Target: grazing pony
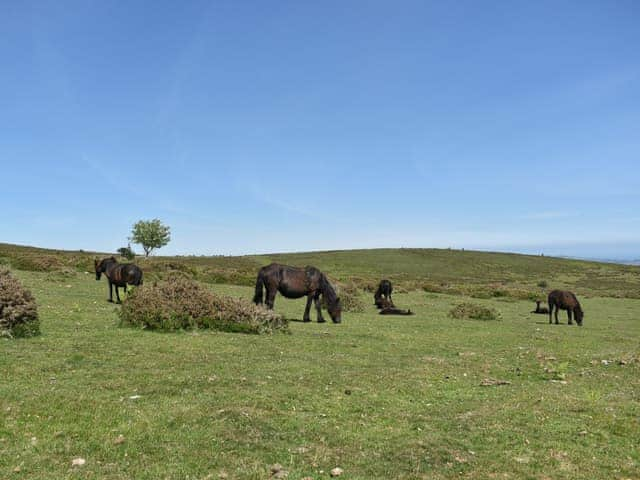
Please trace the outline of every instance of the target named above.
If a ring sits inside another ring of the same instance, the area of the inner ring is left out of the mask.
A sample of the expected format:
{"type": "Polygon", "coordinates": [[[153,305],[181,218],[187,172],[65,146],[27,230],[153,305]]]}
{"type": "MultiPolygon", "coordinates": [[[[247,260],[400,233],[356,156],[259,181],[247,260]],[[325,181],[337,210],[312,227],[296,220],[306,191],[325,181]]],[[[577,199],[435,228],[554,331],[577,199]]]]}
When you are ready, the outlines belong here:
{"type": "Polygon", "coordinates": [[[121,302],[118,287],[124,287],[124,291],[127,292],[127,284],[138,286],[143,284],[143,274],[141,269],[137,266],[133,264],[119,264],[114,257],[109,257],[101,260],[95,259],[95,266],[96,280],[99,281],[103,272],[107,278],[109,283],[109,302],[113,302],[113,286],[115,286],[117,301],[119,304],[121,302]]]}
{"type": "Polygon", "coordinates": [[[374,302],[377,308],[382,308],[389,307],[394,307],[391,295],[393,289],[390,281],[386,279],[381,280],[377,289],[374,295],[374,302]]]}
{"type": "Polygon", "coordinates": [[[320,324],[325,321],[322,315],[320,297],[322,295],[333,323],[341,323],[341,316],[342,308],[341,303],[325,274],[312,266],[300,268],[273,263],[260,269],[256,281],[254,303],[259,304],[265,303],[269,309],[273,309],[276,293],[280,292],[285,298],[298,298],[308,296],[303,318],[303,322],[310,322],[310,311],[311,301],[315,302],[317,313],[317,320],[320,324]],[[266,296],[263,297],[263,288],[266,288],[266,296]]]}
{"type": "Polygon", "coordinates": [[[574,294],[568,291],[554,290],[548,294],[549,316],[549,323],[552,324],[552,315],[555,307],[555,324],[558,324],[558,309],[566,310],[568,315],[568,324],[572,326],[572,313],[578,325],[582,326],[584,314],[580,304],[574,294]]]}
{"type": "Polygon", "coordinates": [[[541,314],[548,314],[549,312],[548,308],[546,307],[542,307],[540,306],[541,302],[541,300],[536,300],[536,309],[530,313],[541,314]]]}

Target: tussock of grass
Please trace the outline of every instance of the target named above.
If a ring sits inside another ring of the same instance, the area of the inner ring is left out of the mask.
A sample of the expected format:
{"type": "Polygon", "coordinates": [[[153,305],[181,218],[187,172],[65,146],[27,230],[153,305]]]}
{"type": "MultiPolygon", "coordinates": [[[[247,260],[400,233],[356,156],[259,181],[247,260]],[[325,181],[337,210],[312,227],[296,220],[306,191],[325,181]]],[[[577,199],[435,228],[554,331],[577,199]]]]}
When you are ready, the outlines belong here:
{"type": "Polygon", "coordinates": [[[216,295],[195,281],[179,276],[173,276],[166,280],[136,288],[126,299],[120,311],[121,323],[156,330],[170,331],[183,329],[208,328],[224,331],[250,333],[271,333],[278,330],[286,330],[288,325],[281,315],[260,306],[255,305],[246,300],[216,295]]]}
{"type": "Polygon", "coordinates": [[[462,303],[457,305],[449,312],[449,316],[456,319],[470,319],[487,321],[492,320],[496,320],[500,317],[498,311],[492,308],[483,307],[483,306],[471,303],[462,303]]]}
{"type": "Polygon", "coordinates": [[[40,327],[36,303],[34,298],[30,291],[23,286],[20,281],[13,276],[7,269],[0,269],[0,336],[7,337],[25,337],[37,335],[40,331],[40,327]]]}

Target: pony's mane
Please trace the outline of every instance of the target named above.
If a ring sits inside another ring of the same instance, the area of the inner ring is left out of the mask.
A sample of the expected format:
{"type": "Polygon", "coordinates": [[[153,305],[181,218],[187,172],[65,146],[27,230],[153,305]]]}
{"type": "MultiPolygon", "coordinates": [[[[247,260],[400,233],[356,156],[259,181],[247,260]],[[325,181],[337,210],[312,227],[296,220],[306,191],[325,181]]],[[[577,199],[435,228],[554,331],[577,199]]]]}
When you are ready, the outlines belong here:
{"type": "Polygon", "coordinates": [[[112,264],[116,264],[118,263],[116,259],[113,257],[108,257],[103,259],[98,263],[98,267],[103,267],[106,269],[108,265],[112,264]]]}
{"type": "Polygon", "coordinates": [[[322,293],[325,297],[328,303],[332,305],[336,303],[337,299],[337,294],[325,275],[321,273],[320,281],[320,285],[322,293]]]}

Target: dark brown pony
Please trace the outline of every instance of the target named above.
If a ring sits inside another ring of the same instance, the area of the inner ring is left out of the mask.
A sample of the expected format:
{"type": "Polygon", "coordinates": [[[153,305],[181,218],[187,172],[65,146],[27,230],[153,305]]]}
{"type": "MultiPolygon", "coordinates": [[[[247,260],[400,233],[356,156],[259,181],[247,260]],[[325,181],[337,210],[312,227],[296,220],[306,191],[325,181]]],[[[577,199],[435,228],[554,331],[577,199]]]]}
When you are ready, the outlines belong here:
{"type": "Polygon", "coordinates": [[[109,283],[109,302],[113,302],[113,286],[115,285],[117,301],[120,304],[119,287],[124,287],[124,291],[127,292],[127,284],[137,286],[143,284],[143,274],[140,268],[133,264],[119,264],[114,257],[110,257],[101,260],[95,259],[95,264],[96,280],[99,281],[103,272],[107,278],[109,283]]]}
{"type": "Polygon", "coordinates": [[[377,289],[374,295],[374,302],[377,308],[381,308],[390,307],[394,307],[391,295],[393,289],[390,281],[386,279],[381,280],[377,289]]]}
{"type": "Polygon", "coordinates": [[[393,307],[385,307],[380,310],[379,314],[382,315],[414,315],[414,314],[410,309],[406,310],[400,309],[393,307]]]}
{"type": "Polygon", "coordinates": [[[555,324],[558,324],[558,309],[566,310],[568,315],[568,324],[572,326],[572,313],[578,325],[582,326],[584,314],[580,304],[574,294],[568,291],[554,290],[548,294],[549,316],[549,323],[552,324],[552,315],[555,307],[555,324]]]}
{"type": "Polygon", "coordinates": [[[536,300],[536,309],[530,313],[541,314],[548,314],[549,312],[548,308],[546,307],[541,307],[541,300],[536,300]]]}
{"type": "Polygon", "coordinates": [[[375,305],[378,309],[382,309],[395,308],[395,305],[391,301],[384,297],[380,297],[380,298],[375,299],[375,305]]]}
{"type": "Polygon", "coordinates": [[[334,323],[340,323],[342,309],[340,301],[326,276],[316,268],[312,266],[300,268],[273,263],[260,269],[256,281],[254,303],[259,304],[266,303],[268,308],[273,309],[276,293],[280,292],[285,298],[300,298],[307,295],[307,301],[303,318],[305,322],[311,321],[309,316],[311,301],[315,302],[317,313],[317,320],[320,324],[325,321],[322,315],[320,296],[322,295],[327,306],[328,311],[334,323]],[[266,297],[263,297],[263,288],[266,288],[266,297]]]}

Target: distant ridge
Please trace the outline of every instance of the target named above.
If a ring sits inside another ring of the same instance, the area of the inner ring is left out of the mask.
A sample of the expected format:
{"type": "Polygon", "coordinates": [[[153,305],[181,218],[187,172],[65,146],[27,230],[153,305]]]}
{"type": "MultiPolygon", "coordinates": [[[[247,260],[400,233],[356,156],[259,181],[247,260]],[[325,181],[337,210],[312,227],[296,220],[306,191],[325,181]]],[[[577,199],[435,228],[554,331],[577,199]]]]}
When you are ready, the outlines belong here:
{"type": "Polygon", "coordinates": [[[574,260],[580,260],[596,262],[603,263],[607,263],[625,265],[640,266],[640,259],[628,260],[630,259],[620,259],[604,258],[586,257],[564,256],[558,256],[558,258],[562,258],[574,260]]]}

